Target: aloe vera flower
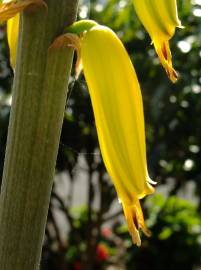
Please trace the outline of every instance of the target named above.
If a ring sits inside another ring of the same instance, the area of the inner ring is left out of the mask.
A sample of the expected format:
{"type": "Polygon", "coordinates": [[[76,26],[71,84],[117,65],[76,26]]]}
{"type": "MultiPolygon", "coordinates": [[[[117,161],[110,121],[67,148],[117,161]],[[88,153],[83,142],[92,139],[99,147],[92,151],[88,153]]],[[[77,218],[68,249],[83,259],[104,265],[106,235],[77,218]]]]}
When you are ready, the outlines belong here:
{"type": "Polygon", "coordinates": [[[161,63],[165,70],[168,76],[172,82],[176,82],[178,76],[172,65],[172,58],[170,49],[169,45],[169,41],[173,36],[175,32],[175,27],[182,27],[178,15],[177,8],[177,4],[176,0],[133,0],[134,6],[137,14],[140,20],[149,34],[151,38],[161,63]]]}
{"type": "Polygon", "coordinates": [[[84,33],[81,42],[81,59],[84,73],[88,86],[94,112],[96,125],[100,147],[103,159],[108,172],[116,189],[119,199],[122,204],[125,216],[128,224],[128,228],[133,240],[137,245],[141,244],[139,233],[139,229],[142,229],[145,234],[150,235],[145,225],[143,215],[139,201],[140,199],[153,192],[154,188],[150,185],[151,181],[148,174],[146,157],[145,136],[143,106],[141,92],[134,68],[126,51],[123,45],[114,32],[106,27],[98,25],[93,27],[88,31],[84,33]]]}
{"type": "MultiPolygon", "coordinates": [[[[139,200],[149,194],[153,193],[154,189],[151,185],[152,181],[149,177],[147,167],[145,137],[144,117],[142,97],[140,88],[134,68],[128,55],[122,43],[112,30],[104,26],[96,25],[83,32],[80,38],[76,35],[70,34],[63,38],[58,39],[59,47],[63,42],[67,41],[69,46],[77,47],[79,59],[81,59],[83,69],[92,103],[100,147],[104,163],[114,185],[123,208],[129,231],[132,237],[133,242],[139,246],[141,243],[139,231],[140,229],[148,236],[149,232],[145,224],[143,214],[139,200]]],[[[9,45],[11,50],[11,57],[13,63],[15,63],[15,56],[14,49],[16,46],[16,39],[10,39],[9,45]]],[[[14,24],[7,28],[10,34],[17,29],[14,24]]]]}

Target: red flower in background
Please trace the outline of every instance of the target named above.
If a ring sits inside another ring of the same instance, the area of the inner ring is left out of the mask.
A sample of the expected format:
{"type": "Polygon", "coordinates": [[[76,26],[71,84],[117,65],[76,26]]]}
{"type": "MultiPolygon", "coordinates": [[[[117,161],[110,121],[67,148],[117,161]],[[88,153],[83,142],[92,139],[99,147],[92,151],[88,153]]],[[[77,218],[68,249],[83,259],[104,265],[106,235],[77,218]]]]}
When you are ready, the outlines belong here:
{"type": "Polygon", "coordinates": [[[96,254],[96,259],[99,263],[100,262],[107,260],[109,256],[108,248],[103,244],[99,244],[97,247],[96,254]]]}

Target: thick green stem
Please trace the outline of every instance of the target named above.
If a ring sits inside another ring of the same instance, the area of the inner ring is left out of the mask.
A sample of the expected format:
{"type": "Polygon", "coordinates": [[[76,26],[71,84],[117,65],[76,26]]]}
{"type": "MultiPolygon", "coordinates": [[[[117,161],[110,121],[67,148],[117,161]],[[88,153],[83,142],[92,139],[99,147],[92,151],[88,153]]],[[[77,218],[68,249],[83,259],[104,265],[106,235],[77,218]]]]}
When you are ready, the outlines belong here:
{"type": "Polygon", "coordinates": [[[48,49],[55,38],[60,34],[66,26],[74,21],[76,15],[77,5],[77,0],[47,0],[48,9],[42,8],[35,8],[24,12],[21,18],[16,70],[13,89],[13,100],[10,120],[2,187],[0,201],[0,270],[35,270],[39,269],[39,265],[50,197],[55,167],[56,159],[66,100],[68,78],[71,67],[72,59],[72,50],[68,48],[58,49],[48,49]]]}

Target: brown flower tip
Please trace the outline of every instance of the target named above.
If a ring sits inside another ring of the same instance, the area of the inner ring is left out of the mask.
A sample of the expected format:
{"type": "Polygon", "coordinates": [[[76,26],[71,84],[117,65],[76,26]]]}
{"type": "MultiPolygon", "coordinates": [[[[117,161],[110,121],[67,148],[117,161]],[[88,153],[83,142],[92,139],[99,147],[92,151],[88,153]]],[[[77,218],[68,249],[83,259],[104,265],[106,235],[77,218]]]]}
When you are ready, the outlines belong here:
{"type": "Polygon", "coordinates": [[[5,3],[0,4],[0,21],[1,23],[4,22],[13,17],[18,13],[31,6],[32,5],[41,6],[47,8],[47,4],[42,0],[28,0],[20,1],[14,0],[16,1],[12,1],[5,3]]]}

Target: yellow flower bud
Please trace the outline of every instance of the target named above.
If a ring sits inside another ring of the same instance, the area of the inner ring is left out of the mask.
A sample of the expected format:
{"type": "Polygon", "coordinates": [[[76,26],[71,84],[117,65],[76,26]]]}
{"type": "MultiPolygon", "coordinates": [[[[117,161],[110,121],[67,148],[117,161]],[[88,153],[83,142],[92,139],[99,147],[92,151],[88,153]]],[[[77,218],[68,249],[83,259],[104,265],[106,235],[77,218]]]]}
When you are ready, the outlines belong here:
{"type": "Polygon", "coordinates": [[[142,211],[138,200],[151,193],[155,190],[150,184],[151,181],[148,174],[146,157],[145,136],[143,106],[141,92],[135,71],[127,53],[121,42],[112,30],[106,27],[100,26],[95,26],[83,34],[81,41],[81,57],[84,73],[88,86],[94,112],[100,147],[105,165],[110,176],[113,182],[123,207],[129,230],[134,242],[138,245],[141,244],[138,230],[141,228],[148,235],[148,231],[145,225],[142,211]]]}
{"type": "Polygon", "coordinates": [[[133,0],[135,9],[138,16],[144,26],[148,32],[151,38],[155,48],[160,60],[168,75],[171,81],[174,82],[177,80],[178,76],[172,65],[172,58],[170,49],[169,45],[169,41],[173,36],[175,32],[175,27],[181,27],[181,23],[178,18],[177,9],[177,5],[176,0],[133,0]]]}

